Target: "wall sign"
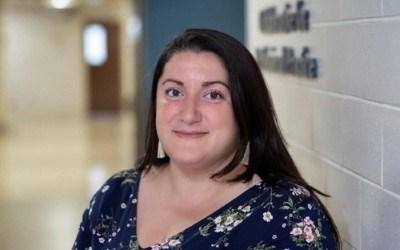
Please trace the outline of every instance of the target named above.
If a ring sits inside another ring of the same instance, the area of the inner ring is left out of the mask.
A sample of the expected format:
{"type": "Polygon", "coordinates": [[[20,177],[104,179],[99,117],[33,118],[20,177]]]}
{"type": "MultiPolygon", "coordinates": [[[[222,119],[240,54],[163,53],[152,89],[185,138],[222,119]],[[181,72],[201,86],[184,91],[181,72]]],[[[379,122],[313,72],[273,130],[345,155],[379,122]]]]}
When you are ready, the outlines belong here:
{"type": "MultiPolygon", "coordinates": [[[[295,49],[286,46],[281,48],[282,52],[280,56],[277,56],[277,48],[265,46],[257,49],[256,56],[258,62],[261,68],[267,70],[284,74],[288,74],[300,77],[311,78],[313,79],[318,77],[318,62],[316,58],[309,58],[310,49],[306,47],[303,48],[300,56],[296,57],[295,49]]],[[[310,12],[304,9],[304,1],[298,1],[296,5],[296,11],[290,14],[291,4],[286,4],[283,13],[280,15],[277,14],[276,7],[271,7],[264,10],[260,13],[260,28],[263,33],[287,33],[299,31],[309,31],[309,24],[310,12]]]]}
{"type": "Polygon", "coordinates": [[[276,48],[270,48],[266,47],[257,50],[257,60],[260,67],[267,70],[285,74],[288,74],[300,77],[311,78],[317,78],[318,74],[318,66],[316,58],[308,58],[309,51],[308,47],[304,47],[300,57],[295,57],[295,52],[293,48],[283,47],[281,56],[275,56],[270,53],[275,54],[276,48]]]}
{"type": "Polygon", "coordinates": [[[260,27],[263,32],[270,33],[284,32],[299,31],[305,31],[309,30],[309,20],[310,14],[308,10],[303,10],[304,5],[304,1],[298,1],[296,7],[296,11],[293,13],[289,13],[291,6],[290,4],[286,4],[282,15],[278,15],[275,7],[268,8],[261,12],[260,17],[260,27]]]}

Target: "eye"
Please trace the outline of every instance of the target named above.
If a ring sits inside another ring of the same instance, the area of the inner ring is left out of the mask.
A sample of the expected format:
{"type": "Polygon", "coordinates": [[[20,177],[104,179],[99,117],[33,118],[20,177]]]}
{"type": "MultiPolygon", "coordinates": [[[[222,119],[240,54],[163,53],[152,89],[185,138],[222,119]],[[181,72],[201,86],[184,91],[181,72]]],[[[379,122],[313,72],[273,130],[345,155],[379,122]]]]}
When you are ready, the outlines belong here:
{"type": "Polygon", "coordinates": [[[176,89],[172,88],[166,90],[166,94],[171,97],[177,97],[182,96],[182,93],[176,89]]]}
{"type": "Polygon", "coordinates": [[[206,97],[213,100],[223,99],[223,97],[221,93],[215,90],[213,90],[211,91],[204,96],[206,97]]]}

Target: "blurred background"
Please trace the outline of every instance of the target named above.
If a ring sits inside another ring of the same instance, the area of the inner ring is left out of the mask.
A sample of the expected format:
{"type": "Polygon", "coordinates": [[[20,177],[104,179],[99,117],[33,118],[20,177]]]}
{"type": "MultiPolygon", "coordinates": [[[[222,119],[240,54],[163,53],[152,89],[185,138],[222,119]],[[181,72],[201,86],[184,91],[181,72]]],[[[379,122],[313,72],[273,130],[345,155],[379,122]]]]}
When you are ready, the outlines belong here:
{"type": "Polygon", "coordinates": [[[333,217],[342,236],[344,249],[400,249],[400,181],[400,76],[400,0],[345,1],[341,0],[130,0],[0,0],[0,250],[71,249],[82,214],[95,190],[114,172],[132,167],[144,151],[144,134],[152,70],[162,49],[170,39],[185,28],[212,28],[226,32],[244,43],[254,55],[261,48],[273,48],[268,56],[273,60],[282,57],[281,48],[292,47],[297,60],[315,58],[318,63],[318,76],[313,79],[284,74],[263,69],[290,152],[306,180],[315,187],[331,196],[323,200],[333,217]],[[278,18],[309,17],[309,30],[268,32],[260,28],[261,13],[272,13],[272,24],[278,18]],[[309,55],[300,54],[303,48],[308,48],[309,55]]]}
{"type": "Polygon", "coordinates": [[[185,28],[194,27],[204,27],[220,29],[244,41],[244,2],[235,0],[214,1],[116,0],[2,0],[0,4],[0,249],[71,249],[82,214],[95,190],[114,172],[132,167],[139,156],[143,155],[144,127],[146,122],[147,102],[152,69],[161,50],[172,37],[185,28]]]}

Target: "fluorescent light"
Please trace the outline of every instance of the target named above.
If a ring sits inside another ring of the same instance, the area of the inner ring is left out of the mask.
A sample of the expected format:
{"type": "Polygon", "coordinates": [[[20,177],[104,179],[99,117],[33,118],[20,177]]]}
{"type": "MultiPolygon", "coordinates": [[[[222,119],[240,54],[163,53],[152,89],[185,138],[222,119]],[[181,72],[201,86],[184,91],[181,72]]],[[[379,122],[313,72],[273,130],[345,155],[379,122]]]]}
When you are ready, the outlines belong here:
{"type": "Polygon", "coordinates": [[[99,24],[89,24],[84,28],[83,39],[84,39],[83,43],[84,57],[86,63],[91,66],[99,66],[105,63],[108,57],[107,50],[108,45],[107,44],[107,32],[104,26],[99,24]]]}
{"type": "Polygon", "coordinates": [[[63,9],[72,8],[77,6],[79,2],[80,1],[74,0],[42,0],[42,1],[48,8],[63,9]]]}

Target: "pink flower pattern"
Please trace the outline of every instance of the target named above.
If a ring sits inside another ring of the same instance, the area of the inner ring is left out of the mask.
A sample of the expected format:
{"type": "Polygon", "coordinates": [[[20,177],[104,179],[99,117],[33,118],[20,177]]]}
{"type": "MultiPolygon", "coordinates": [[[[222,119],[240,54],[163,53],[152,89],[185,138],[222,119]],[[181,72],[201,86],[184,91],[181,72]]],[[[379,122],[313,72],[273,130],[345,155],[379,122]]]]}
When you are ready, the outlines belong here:
{"type": "MultiPolygon", "coordinates": [[[[260,183],[252,188],[248,195],[226,205],[226,207],[203,219],[192,227],[148,248],[152,250],[168,249],[172,250],[193,249],[200,249],[198,245],[200,241],[202,249],[220,249],[224,248],[237,249],[236,243],[243,246],[243,241],[251,237],[253,241],[246,242],[248,248],[239,248],[248,250],[283,249],[335,249],[327,218],[321,209],[317,200],[312,198],[304,188],[294,185],[289,188],[284,188],[269,186],[265,183],[260,183]],[[238,236],[244,231],[257,233],[247,234],[246,239],[238,236]]],[[[79,234],[73,249],[127,249],[136,250],[140,249],[136,233],[136,217],[137,191],[132,191],[138,188],[137,184],[140,176],[140,172],[134,171],[125,171],[116,175],[100,189],[97,196],[92,201],[85,214],[86,218],[79,228],[79,234]],[[124,192],[114,192],[119,189],[125,188],[133,190],[124,193],[128,196],[118,197],[121,201],[115,204],[116,196],[124,192]],[[108,197],[112,197],[113,204],[102,204],[108,197]]]]}

